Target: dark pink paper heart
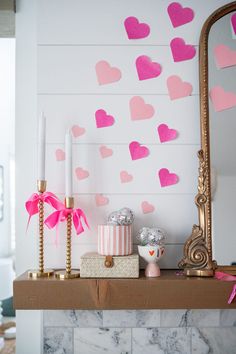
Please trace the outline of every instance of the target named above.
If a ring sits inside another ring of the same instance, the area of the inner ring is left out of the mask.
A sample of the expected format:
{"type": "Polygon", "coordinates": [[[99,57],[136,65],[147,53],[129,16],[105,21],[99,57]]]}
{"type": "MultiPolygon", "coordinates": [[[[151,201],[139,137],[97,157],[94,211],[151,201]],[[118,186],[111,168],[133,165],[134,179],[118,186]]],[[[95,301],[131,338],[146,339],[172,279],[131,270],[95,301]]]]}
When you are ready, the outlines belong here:
{"type": "Polygon", "coordinates": [[[95,112],[95,116],[97,128],[99,128],[108,127],[113,125],[115,121],[114,117],[110,115],[107,115],[106,111],[102,109],[100,109],[95,112]]]}
{"type": "Polygon", "coordinates": [[[181,26],[192,21],[194,17],[194,13],[192,9],[190,8],[183,8],[182,5],[176,2],[174,2],[170,4],[167,9],[170,19],[174,28],[181,26]]]}
{"type": "Polygon", "coordinates": [[[194,46],[185,44],[185,41],[181,38],[175,38],[171,41],[170,45],[174,61],[174,62],[178,62],[193,59],[196,53],[196,48],[195,50],[194,46]]]}
{"type": "Polygon", "coordinates": [[[234,13],[231,17],[231,22],[234,34],[236,35],[236,13],[234,13]]]}
{"type": "Polygon", "coordinates": [[[166,124],[162,124],[157,127],[157,128],[159,136],[161,143],[162,143],[176,139],[177,135],[177,131],[174,129],[170,129],[166,124]]]}
{"type": "Polygon", "coordinates": [[[129,146],[130,153],[132,160],[135,160],[147,157],[149,154],[149,149],[146,147],[141,145],[139,142],[134,141],[130,143],[129,146]]]}
{"type": "Polygon", "coordinates": [[[179,177],[174,173],[170,173],[168,169],[164,168],[161,168],[158,173],[161,186],[161,187],[165,187],[176,184],[179,180],[179,177]]]}
{"type": "Polygon", "coordinates": [[[150,27],[145,23],[140,23],[138,19],[135,17],[129,17],[124,21],[124,25],[129,39],[140,39],[144,38],[148,36],[150,32],[150,27]]]}
{"type": "Polygon", "coordinates": [[[151,60],[148,56],[142,55],[143,56],[139,56],[136,60],[136,67],[139,79],[140,80],[144,80],[153,78],[158,77],[161,73],[161,66],[159,63],[153,62],[151,60]]]}

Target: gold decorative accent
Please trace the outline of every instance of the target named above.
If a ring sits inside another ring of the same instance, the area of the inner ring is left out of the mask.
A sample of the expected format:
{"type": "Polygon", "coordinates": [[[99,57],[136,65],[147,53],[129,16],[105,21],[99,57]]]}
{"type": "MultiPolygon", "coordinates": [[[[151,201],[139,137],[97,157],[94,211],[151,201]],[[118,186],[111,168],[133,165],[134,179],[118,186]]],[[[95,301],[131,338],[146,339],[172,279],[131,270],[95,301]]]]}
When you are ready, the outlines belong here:
{"type": "Polygon", "coordinates": [[[219,19],[227,14],[236,10],[236,1],[235,1],[216,10],[206,21],[203,26],[201,33],[199,47],[199,72],[200,94],[200,114],[201,136],[201,149],[198,154],[199,161],[198,195],[194,198],[198,209],[199,219],[199,225],[194,225],[190,236],[185,243],[184,248],[184,254],[183,258],[179,263],[179,267],[185,269],[185,274],[191,276],[213,276],[217,266],[216,261],[212,261],[212,237],[211,214],[211,182],[210,147],[209,118],[209,101],[208,94],[209,90],[208,79],[208,39],[210,30],[213,24],[219,19]]]}
{"type": "MultiPolygon", "coordinates": [[[[54,271],[51,269],[44,269],[44,203],[41,199],[38,204],[39,210],[39,269],[37,270],[31,270],[28,272],[28,276],[32,278],[47,277],[48,277],[54,274],[54,271]]],[[[46,190],[46,181],[42,180],[42,181],[38,180],[37,182],[38,192],[43,194],[46,190]]]]}
{"type": "MultiPolygon", "coordinates": [[[[57,279],[63,280],[67,279],[71,279],[79,277],[79,271],[77,270],[72,270],[71,267],[71,244],[72,224],[72,214],[68,214],[67,219],[67,234],[66,253],[66,270],[62,270],[55,272],[55,275],[57,279]]],[[[73,209],[74,205],[74,198],[70,197],[66,197],[65,200],[65,204],[66,208],[71,209],[73,209]]]]}
{"type": "Polygon", "coordinates": [[[71,209],[75,208],[74,207],[74,198],[72,197],[66,197],[65,200],[65,204],[66,208],[71,209]]]}
{"type": "Polygon", "coordinates": [[[47,184],[46,180],[38,180],[37,183],[37,189],[39,193],[44,193],[46,190],[46,184],[47,184]]]}

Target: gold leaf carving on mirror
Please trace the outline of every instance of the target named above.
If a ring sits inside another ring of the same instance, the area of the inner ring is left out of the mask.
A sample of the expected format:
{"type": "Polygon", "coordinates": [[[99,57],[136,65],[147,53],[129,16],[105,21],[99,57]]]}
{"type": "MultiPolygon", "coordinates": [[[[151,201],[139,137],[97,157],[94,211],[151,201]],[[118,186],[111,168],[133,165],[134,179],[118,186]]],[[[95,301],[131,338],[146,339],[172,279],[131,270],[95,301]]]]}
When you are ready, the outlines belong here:
{"type": "Polygon", "coordinates": [[[198,153],[199,161],[198,193],[195,198],[195,203],[198,209],[199,225],[194,225],[190,236],[185,243],[183,251],[184,255],[182,259],[179,263],[179,267],[184,269],[185,274],[189,276],[213,276],[217,266],[216,261],[212,260],[212,234],[211,187],[211,176],[210,153],[209,115],[209,105],[208,94],[209,90],[208,75],[208,42],[210,29],[214,23],[222,17],[231,12],[236,11],[236,1],[235,1],[216,10],[206,21],[201,32],[199,47],[199,70],[200,92],[200,117],[201,139],[201,149],[198,153]]]}

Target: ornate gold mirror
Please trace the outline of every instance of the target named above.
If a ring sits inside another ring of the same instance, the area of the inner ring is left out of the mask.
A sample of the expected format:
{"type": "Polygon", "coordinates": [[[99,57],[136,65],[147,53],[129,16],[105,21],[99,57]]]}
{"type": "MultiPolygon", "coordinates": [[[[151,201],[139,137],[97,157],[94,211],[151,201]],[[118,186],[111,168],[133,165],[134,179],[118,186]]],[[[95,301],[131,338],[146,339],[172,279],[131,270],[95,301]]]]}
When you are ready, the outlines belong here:
{"type": "Polygon", "coordinates": [[[184,248],[184,256],[178,265],[185,270],[185,274],[191,276],[213,276],[216,267],[233,272],[236,271],[236,177],[236,1],[217,9],[206,21],[201,31],[199,50],[200,105],[201,133],[201,149],[199,153],[199,166],[198,193],[195,199],[199,214],[199,225],[194,225],[191,236],[187,239],[184,248]]]}

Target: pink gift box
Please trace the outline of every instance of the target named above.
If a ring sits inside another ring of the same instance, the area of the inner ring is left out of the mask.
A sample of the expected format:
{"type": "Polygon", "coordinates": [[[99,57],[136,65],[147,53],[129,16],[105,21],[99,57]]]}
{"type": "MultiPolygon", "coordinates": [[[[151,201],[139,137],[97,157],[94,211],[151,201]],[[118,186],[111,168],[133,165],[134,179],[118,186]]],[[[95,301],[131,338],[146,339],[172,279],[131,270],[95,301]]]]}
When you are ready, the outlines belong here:
{"type": "Polygon", "coordinates": [[[98,225],[98,252],[100,255],[123,256],[132,254],[132,246],[133,248],[132,239],[132,225],[98,225]]]}

